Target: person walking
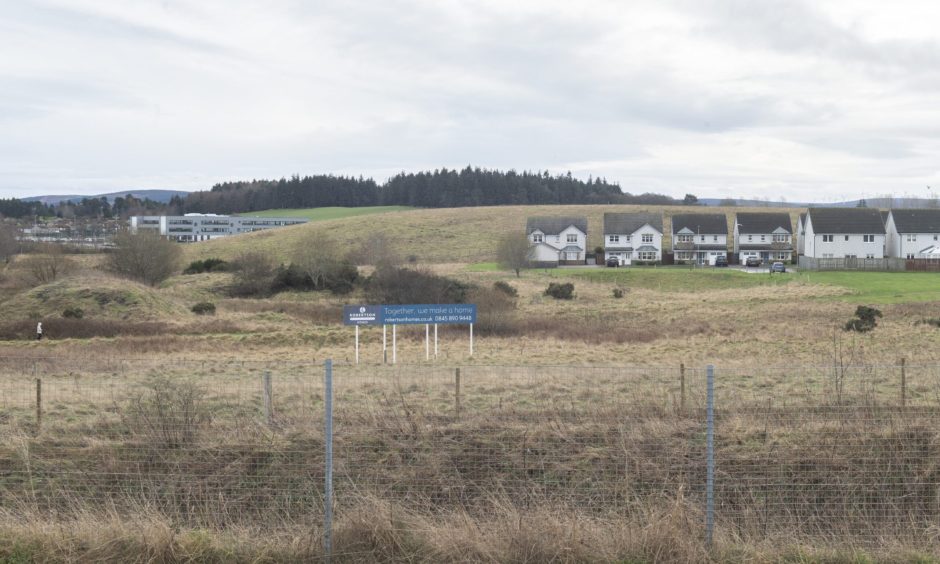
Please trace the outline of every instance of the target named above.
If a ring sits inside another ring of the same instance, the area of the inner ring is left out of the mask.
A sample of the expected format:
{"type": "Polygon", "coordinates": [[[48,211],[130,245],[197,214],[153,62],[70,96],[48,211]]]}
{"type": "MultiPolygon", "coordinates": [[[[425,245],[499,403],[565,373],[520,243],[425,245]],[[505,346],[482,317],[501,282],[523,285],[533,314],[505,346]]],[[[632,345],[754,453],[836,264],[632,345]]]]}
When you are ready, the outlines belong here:
{"type": "Polygon", "coordinates": [[[42,322],[38,322],[36,330],[37,338],[37,340],[41,340],[43,335],[42,322]]]}

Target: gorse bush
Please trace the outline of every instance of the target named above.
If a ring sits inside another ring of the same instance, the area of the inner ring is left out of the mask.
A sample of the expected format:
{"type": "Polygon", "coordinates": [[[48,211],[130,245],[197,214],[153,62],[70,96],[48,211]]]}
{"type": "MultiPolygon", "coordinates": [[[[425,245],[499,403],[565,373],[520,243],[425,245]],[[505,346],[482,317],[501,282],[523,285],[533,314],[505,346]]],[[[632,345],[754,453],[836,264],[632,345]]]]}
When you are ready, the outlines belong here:
{"type": "Polygon", "coordinates": [[[574,283],[559,283],[551,282],[544,293],[547,295],[556,299],[562,299],[569,300],[574,298],[574,283]]]}
{"type": "Polygon", "coordinates": [[[493,284],[494,290],[503,294],[510,297],[517,297],[518,293],[517,289],[508,283],[504,281],[498,281],[493,284]]]}
{"type": "Polygon", "coordinates": [[[216,311],[216,307],[214,303],[210,302],[200,302],[191,307],[191,311],[198,315],[214,315],[216,311]]]}
{"type": "Polygon", "coordinates": [[[473,287],[471,285],[434,274],[428,271],[420,269],[390,267],[378,269],[365,283],[367,298],[371,303],[394,304],[433,303],[466,303],[468,291],[473,287]]]}
{"type": "Polygon", "coordinates": [[[612,292],[613,297],[618,299],[623,298],[624,294],[624,293],[623,289],[619,288],[614,288],[612,292]]]}
{"type": "Polygon", "coordinates": [[[81,308],[75,307],[69,307],[62,311],[62,317],[67,318],[80,319],[84,317],[84,312],[81,308]]]}
{"type": "Polygon", "coordinates": [[[208,258],[210,259],[192,261],[187,268],[183,270],[183,274],[187,275],[210,272],[224,272],[229,270],[230,266],[228,262],[222,259],[216,258],[208,258]]]}
{"type": "Polygon", "coordinates": [[[868,332],[874,329],[877,325],[877,318],[883,317],[881,310],[866,306],[858,306],[855,313],[856,318],[848,321],[844,326],[844,330],[849,331],[864,332],[868,332]]]}

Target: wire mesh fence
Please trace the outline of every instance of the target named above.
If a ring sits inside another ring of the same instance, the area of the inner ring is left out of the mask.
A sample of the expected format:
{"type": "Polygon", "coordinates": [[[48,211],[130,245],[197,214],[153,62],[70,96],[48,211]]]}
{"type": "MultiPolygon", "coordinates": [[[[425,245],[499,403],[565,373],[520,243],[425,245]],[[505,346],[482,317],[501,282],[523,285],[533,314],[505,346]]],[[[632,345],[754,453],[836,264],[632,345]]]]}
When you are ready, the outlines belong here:
{"type": "MultiPolygon", "coordinates": [[[[340,523],[368,502],[411,515],[463,517],[480,523],[510,509],[514,515],[554,513],[633,524],[664,505],[683,512],[706,542],[708,436],[705,369],[680,367],[491,366],[444,367],[431,365],[336,365],[333,371],[333,507],[340,523]]],[[[0,362],[0,504],[11,511],[59,517],[78,512],[157,512],[181,527],[275,527],[285,523],[307,526],[315,538],[323,533],[325,483],[324,367],[314,363],[5,357],[0,362]]],[[[940,365],[840,365],[823,366],[715,370],[714,413],[714,527],[716,542],[773,540],[859,546],[901,542],[935,544],[940,511],[940,365]]]]}

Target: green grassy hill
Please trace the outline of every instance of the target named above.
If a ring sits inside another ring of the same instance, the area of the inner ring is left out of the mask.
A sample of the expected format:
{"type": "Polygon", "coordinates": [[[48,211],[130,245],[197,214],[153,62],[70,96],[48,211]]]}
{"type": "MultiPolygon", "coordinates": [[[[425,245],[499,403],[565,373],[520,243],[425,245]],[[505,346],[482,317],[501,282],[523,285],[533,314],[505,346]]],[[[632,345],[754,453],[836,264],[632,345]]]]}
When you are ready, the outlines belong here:
{"type": "Polygon", "coordinates": [[[527,217],[537,215],[585,215],[589,221],[588,246],[589,253],[602,244],[603,214],[607,212],[662,212],[664,216],[664,245],[669,249],[672,215],[691,212],[711,213],[722,212],[728,215],[729,235],[735,212],[758,211],[790,212],[795,230],[796,218],[803,209],[720,207],[605,205],[556,205],[552,206],[507,206],[435,209],[405,209],[391,212],[392,207],[374,208],[325,208],[317,210],[269,210],[271,215],[308,211],[320,218],[308,224],[220,239],[186,246],[187,258],[191,260],[213,257],[231,258],[244,251],[264,252],[285,261],[298,244],[315,244],[327,236],[348,249],[356,249],[373,234],[382,232],[393,242],[404,257],[413,256],[420,263],[472,263],[494,261],[497,241],[506,233],[523,232],[527,217]],[[388,210],[364,218],[354,215],[358,210],[388,210]]]}

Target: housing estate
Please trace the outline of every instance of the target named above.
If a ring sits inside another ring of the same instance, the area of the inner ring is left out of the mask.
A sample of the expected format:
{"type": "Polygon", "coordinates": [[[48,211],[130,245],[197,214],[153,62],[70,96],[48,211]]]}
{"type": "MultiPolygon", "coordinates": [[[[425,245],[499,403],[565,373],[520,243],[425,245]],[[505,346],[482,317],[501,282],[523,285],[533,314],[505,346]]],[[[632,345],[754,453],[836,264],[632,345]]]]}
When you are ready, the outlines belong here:
{"type": "Polygon", "coordinates": [[[306,223],[309,219],[296,217],[277,217],[233,216],[210,214],[189,213],[182,216],[134,216],[130,218],[130,230],[135,233],[141,230],[152,230],[170,239],[183,242],[201,241],[244,233],[306,223]]]}
{"type": "Polygon", "coordinates": [[[645,213],[605,213],[603,218],[604,224],[604,242],[605,260],[616,259],[622,265],[628,265],[634,263],[662,263],[663,214],[645,213]]]}
{"type": "Polygon", "coordinates": [[[748,257],[759,257],[763,262],[782,261],[791,261],[793,253],[793,242],[792,221],[789,213],[741,213],[735,215],[734,230],[734,251],[742,265],[748,257]]]}
{"type": "Polygon", "coordinates": [[[584,263],[586,256],[586,247],[588,224],[586,217],[577,216],[557,217],[540,216],[527,218],[526,235],[531,245],[530,260],[536,263],[547,264],[584,263]]]}
{"type": "Polygon", "coordinates": [[[879,259],[885,257],[885,243],[886,233],[881,213],[878,209],[862,208],[811,208],[807,211],[804,228],[804,256],[815,258],[856,258],[879,259]]]}
{"type": "Polygon", "coordinates": [[[888,256],[893,257],[912,259],[919,258],[935,258],[940,255],[940,209],[892,209],[888,214],[885,227],[886,231],[886,252],[888,256]]]}
{"type": "Polygon", "coordinates": [[[672,242],[675,263],[694,262],[698,264],[714,264],[717,257],[722,256],[727,258],[728,248],[728,232],[726,215],[722,213],[710,214],[680,214],[672,216],[672,242]]]}

